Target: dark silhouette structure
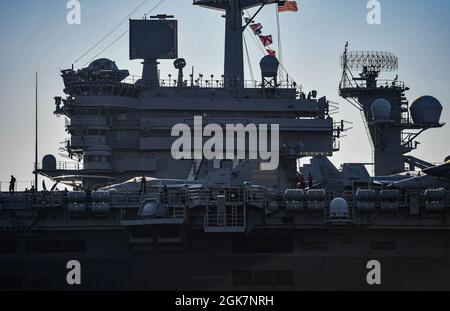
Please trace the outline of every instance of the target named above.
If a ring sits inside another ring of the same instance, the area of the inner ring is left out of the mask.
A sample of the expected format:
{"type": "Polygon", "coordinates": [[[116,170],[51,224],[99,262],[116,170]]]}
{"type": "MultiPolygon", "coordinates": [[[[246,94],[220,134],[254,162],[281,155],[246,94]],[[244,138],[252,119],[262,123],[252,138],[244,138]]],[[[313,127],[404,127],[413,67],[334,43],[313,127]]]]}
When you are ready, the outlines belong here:
{"type": "Polygon", "coordinates": [[[9,192],[11,193],[14,193],[15,191],[16,182],[16,178],[12,175],[11,176],[10,184],[9,188],[9,192]]]}

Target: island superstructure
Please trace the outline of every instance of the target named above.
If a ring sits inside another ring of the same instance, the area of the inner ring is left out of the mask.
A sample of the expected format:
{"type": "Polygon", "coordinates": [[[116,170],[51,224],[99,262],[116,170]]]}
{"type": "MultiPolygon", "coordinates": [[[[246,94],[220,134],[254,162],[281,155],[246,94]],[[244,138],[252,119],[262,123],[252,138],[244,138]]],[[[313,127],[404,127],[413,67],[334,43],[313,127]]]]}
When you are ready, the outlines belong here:
{"type": "Polygon", "coordinates": [[[276,5],[279,1],[265,0],[196,0],[195,5],[223,10],[226,14],[224,74],[220,77],[195,78],[184,73],[188,61],[178,54],[178,23],[172,16],[158,15],[148,19],[130,20],[130,59],[142,59],[142,77],[135,78],[111,60],[102,58],[94,61],[86,68],[62,70],[65,96],[55,96],[56,115],[67,118],[66,129],[70,137],[65,147],[73,164],[59,163],[54,155],[46,155],[36,172],[57,182],[51,190],[34,193],[0,193],[0,286],[9,289],[74,289],[66,280],[66,265],[69,260],[78,260],[83,268],[83,282],[76,289],[195,290],[222,289],[374,289],[366,281],[366,263],[376,258],[383,266],[383,284],[376,289],[450,289],[449,159],[437,166],[407,154],[416,147],[415,140],[421,132],[445,126],[440,119],[443,106],[432,96],[421,97],[409,105],[405,95],[408,88],[397,79],[380,80],[381,72],[395,70],[398,64],[396,56],[385,52],[352,52],[346,47],[342,58],[343,76],[340,86],[341,96],[362,110],[373,147],[375,176],[369,174],[364,164],[344,164],[338,170],[329,159],[339,149],[339,141],[345,122],[331,118],[331,103],[315,89],[305,93],[296,82],[279,76],[280,64],[276,57],[267,54],[260,61],[260,82],[244,80],[242,33],[251,21],[242,19],[242,11],[248,8],[276,5]],[[185,124],[192,128],[199,116],[204,127],[210,124],[279,125],[279,146],[269,138],[268,144],[279,149],[279,166],[277,170],[261,170],[261,159],[174,159],[172,151],[174,125],[185,124]],[[159,59],[173,59],[179,76],[175,79],[161,80],[158,65],[159,59]],[[310,164],[298,166],[299,159],[312,157],[310,164]],[[75,186],[74,191],[58,191],[65,185],[75,186]],[[150,35],[158,45],[145,41],[150,35]]]}

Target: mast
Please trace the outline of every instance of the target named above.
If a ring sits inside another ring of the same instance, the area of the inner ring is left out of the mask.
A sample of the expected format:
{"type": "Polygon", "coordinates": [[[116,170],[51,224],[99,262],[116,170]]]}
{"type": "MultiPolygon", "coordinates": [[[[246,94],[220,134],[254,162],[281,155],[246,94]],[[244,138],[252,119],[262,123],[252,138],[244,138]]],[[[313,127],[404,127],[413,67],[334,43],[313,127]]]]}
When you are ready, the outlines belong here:
{"type": "Polygon", "coordinates": [[[278,46],[278,57],[280,64],[283,64],[283,60],[282,45],[281,31],[280,16],[278,9],[278,6],[275,6],[276,17],[277,25],[278,46]]]}
{"type": "Polygon", "coordinates": [[[35,181],[34,179],[36,193],[38,190],[38,74],[36,71],[35,84],[36,82],[35,89],[35,162],[34,173],[35,181]]]}
{"type": "Polygon", "coordinates": [[[244,83],[244,71],[243,48],[242,12],[243,8],[240,1],[229,1],[226,7],[226,21],[225,44],[224,74],[227,86],[234,87],[243,87],[244,83]]]}
{"type": "Polygon", "coordinates": [[[278,0],[194,0],[194,5],[197,5],[211,9],[218,9],[224,11],[226,20],[225,24],[225,46],[224,69],[224,86],[235,88],[244,88],[244,69],[243,32],[250,22],[252,21],[265,5],[278,3],[278,0]],[[259,7],[258,11],[254,15],[247,24],[243,27],[242,16],[243,11],[253,7],[259,7]]]}

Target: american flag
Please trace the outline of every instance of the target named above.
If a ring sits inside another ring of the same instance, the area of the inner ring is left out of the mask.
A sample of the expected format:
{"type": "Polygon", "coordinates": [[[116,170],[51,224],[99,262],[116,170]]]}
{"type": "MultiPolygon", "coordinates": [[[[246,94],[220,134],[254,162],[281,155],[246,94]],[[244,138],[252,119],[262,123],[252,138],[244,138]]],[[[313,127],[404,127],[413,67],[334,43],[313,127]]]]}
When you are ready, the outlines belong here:
{"type": "Polygon", "coordinates": [[[280,1],[278,4],[278,12],[297,12],[298,10],[298,6],[296,2],[297,1],[288,0],[286,1],[280,1]]]}

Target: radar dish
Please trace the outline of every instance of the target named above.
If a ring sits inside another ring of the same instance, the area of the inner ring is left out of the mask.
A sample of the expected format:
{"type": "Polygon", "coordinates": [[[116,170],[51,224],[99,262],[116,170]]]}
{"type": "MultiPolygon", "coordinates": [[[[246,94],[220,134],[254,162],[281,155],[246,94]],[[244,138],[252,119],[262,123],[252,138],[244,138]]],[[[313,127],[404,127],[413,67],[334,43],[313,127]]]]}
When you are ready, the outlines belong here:
{"type": "Polygon", "coordinates": [[[393,54],[394,53],[379,51],[349,51],[344,54],[341,58],[341,67],[346,68],[350,70],[362,70],[366,69],[370,71],[386,72],[390,72],[398,70],[398,57],[393,54]]]}

